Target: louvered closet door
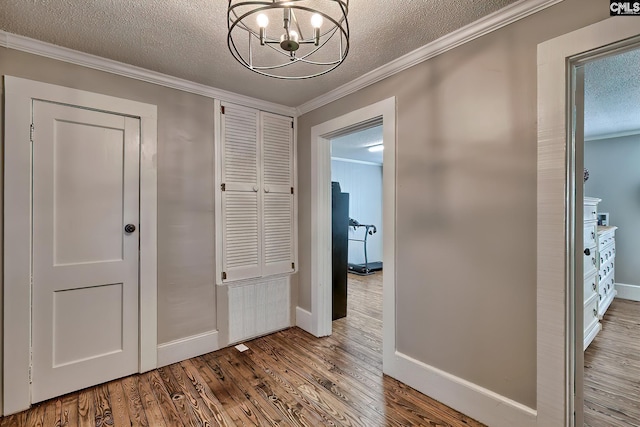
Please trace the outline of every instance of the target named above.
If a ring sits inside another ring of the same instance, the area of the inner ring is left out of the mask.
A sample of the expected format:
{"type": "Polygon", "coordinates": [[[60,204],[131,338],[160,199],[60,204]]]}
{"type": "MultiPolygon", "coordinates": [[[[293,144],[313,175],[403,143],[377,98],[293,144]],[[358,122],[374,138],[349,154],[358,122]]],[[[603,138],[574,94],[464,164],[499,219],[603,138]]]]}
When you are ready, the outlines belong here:
{"type": "Polygon", "coordinates": [[[292,118],[261,112],[262,145],[263,217],[263,258],[262,271],[264,276],[269,275],[290,272],[294,271],[293,224],[293,140],[292,118]]]}
{"type": "Polygon", "coordinates": [[[258,135],[258,110],[227,104],[222,115],[222,182],[223,187],[222,196],[223,246],[223,280],[230,281],[257,277],[261,276],[261,252],[260,248],[261,224],[259,212],[260,206],[260,189],[258,135]]]}

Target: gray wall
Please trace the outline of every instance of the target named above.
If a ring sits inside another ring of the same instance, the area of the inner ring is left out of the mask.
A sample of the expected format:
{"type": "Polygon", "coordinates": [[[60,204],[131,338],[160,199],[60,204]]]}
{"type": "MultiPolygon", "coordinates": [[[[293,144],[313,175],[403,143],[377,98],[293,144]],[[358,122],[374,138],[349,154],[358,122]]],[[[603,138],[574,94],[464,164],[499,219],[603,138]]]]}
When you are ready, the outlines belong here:
{"type": "Polygon", "coordinates": [[[310,269],[311,199],[311,127],[391,96],[397,98],[397,230],[396,241],[397,349],[411,357],[477,384],[530,407],[536,408],[536,274],[537,44],[608,17],[608,5],[602,0],[566,0],[561,3],[425,62],[300,117],[298,123],[299,216],[300,244],[299,305],[308,311],[311,307],[310,269]]]}
{"type": "Polygon", "coordinates": [[[616,233],[616,258],[615,281],[620,283],[640,286],[640,265],[637,258],[637,245],[640,240],[640,135],[593,141],[585,142],[585,167],[589,170],[590,178],[585,184],[585,195],[602,199],[598,207],[599,212],[609,212],[610,225],[615,225],[619,227],[616,233]]]}
{"type": "Polygon", "coordinates": [[[17,51],[0,48],[0,75],[10,75],[158,105],[158,344],[216,329],[216,308],[214,274],[214,245],[213,198],[214,161],[213,99],[203,97],[17,51]]]}
{"type": "MultiPolygon", "coordinates": [[[[382,261],[383,238],[382,219],[382,166],[357,163],[340,160],[331,160],[332,181],[340,182],[342,192],[349,192],[349,216],[362,224],[373,224],[378,229],[376,233],[368,236],[367,243],[368,262],[382,261]]],[[[362,242],[349,241],[348,254],[348,263],[364,264],[364,248],[362,242]]],[[[348,239],[364,239],[365,229],[349,227],[348,239]]]]}

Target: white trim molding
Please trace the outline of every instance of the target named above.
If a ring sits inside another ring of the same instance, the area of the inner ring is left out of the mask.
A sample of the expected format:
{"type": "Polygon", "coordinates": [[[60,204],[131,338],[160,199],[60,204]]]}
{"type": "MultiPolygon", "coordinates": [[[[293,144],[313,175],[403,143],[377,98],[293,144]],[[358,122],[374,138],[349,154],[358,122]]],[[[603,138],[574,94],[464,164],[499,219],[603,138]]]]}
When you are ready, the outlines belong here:
{"type": "Polygon", "coordinates": [[[640,34],[637,17],[612,17],[548,41],[538,45],[538,104],[537,211],[537,427],[574,426],[576,419],[581,419],[582,404],[577,404],[574,394],[576,379],[582,375],[583,367],[575,362],[576,335],[573,326],[582,306],[582,301],[574,303],[576,274],[572,270],[576,243],[569,238],[576,231],[572,229],[576,209],[575,190],[577,177],[581,179],[583,170],[575,171],[575,145],[567,127],[571,123],[568,81],[570,62],[597,54],[597,49],[622,47],[619,43],[632,44],[640,34]]]}
{"type": "Polygon", "coordinates": [[[194,335],[158,345],[157,350],[158,367],[162,367],[188,359],[212,352],[220,349],[218,341],[218,330],[213,330],[203,333],[194,335]]]}
{"type": "Polygon", "coordinates": [[[409,68],[501,28],[556,4],[563,0],[521,0],[479,19],[455,31],[445,35],[419,48],[365,74],[343,85],[301,105],[297,109],[298,115],[302,115],[362,89],[409,68]]]}
{"type": "Polygon", "coordinates": [[[296,314],[295,325],[301,329],[312,334],[313,334],[312,325],[313,321],[311,312],[308,311],[298,306],[296,309],[296,314]]]}
{"type": "Polygon", "coordinates": [[[153,71],[109,59],[67,48],[0,30],[0,46],[33,54],[122,76],[207,97],[221,100],[289,116],[295,116],[296,108],[286,106],[231,92],[153,71]]]}
{"type": "Polygon", "coordinates": [[[640,129],[636,129],[634,130],[630,130],[603,134],[586,136],[586,134],[584,138],[585,142],[609,139],[618,138],[629,136],[640,135],[640,129]]]}
{"type": "Polygon", "coordinates": [[[338,132],[378,118],[382,117],[384,149],[383,186],[383,227],[385,231],[383,250],[383,372],[394,377],[395,370],[393,355],[396,349],[395,330],[396,325],[395,306],[395,289],[396,171],[396,97],[391,97],[312,127],[311,132],[311,254],[311,322],[306,324],[306,330],[318,337],[330,335],[332,331],[332,298],[331,189],[331,173],[330,138],[338,132]]]}
{"type": "Polygon", "coordinates": [[[397,379],[440,402],[485,424],[492,427],[535,427],[537,414],[535,410],[478,385],[426,364],[397,351],[394,356],[395,360],[397,379]]]}
{"type": "Polygon", "coordinates": [[[638,285],[625,284],[619,283],[615,283],[615,289],[617,292],[617,298],[639,302],[640,302],[640,286],[638,285]]]}
{"type": "Polygon", "coordinates": [[[3,403],[3,414],[10,414],[27,409],[31,402],[29,372],[31,325],[31,262],[32,244],[31,225],[32,209],[31,196],[32,159],[29,130],[32,114],[32,99],[39,99],[140,118],[140,224],[140,256],[139,279],[140,298],[139,313],[139,371],[144,372],[155,368],[157,364],[157,141],[157,106],[9,76],[4,76],[5,95],[4,176],[4,198],[12,202],[4,204],[4,290],[3,403]]]}

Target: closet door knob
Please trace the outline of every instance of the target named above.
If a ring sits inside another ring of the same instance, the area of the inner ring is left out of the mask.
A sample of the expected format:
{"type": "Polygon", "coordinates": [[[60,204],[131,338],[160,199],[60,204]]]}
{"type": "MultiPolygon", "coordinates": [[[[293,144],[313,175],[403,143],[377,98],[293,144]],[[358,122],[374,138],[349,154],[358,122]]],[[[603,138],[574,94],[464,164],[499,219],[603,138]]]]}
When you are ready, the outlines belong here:
{"type": "Polygon", "coordinates": [[[594,283],[593,282],[592,287],[595,292],[597,290],[597,286],[596,283],[594,283]]]}
{"type": "Polygon", "coordinates": [[[595,309],[593,309],[593,316],[596,317],[597,317],[597,310],[595,309]]]}
{"type": "Polygon", "coordinates": [[[259,187],[256,185],[253,186],[253,191],[256,192],[259,190],[259,187]]]}
{"type": "Polygon", "coordinates": [[[124,231],[129,234],[134,232],[136,229],[135,225],[131,224],[127,224],[124,228],[124,231]]]}
{"type": "Polygon", "coordinates": [[[591,254],[590,250],[591,249],[587,248],[584,250],[584,254],[588,256],[591,254]]]}
{"type": "Polygon", "coordinates": [[[265,186],[264,188],[264,192],[267,193],[269,193],[270,189],[268,186],[265,186]]]}

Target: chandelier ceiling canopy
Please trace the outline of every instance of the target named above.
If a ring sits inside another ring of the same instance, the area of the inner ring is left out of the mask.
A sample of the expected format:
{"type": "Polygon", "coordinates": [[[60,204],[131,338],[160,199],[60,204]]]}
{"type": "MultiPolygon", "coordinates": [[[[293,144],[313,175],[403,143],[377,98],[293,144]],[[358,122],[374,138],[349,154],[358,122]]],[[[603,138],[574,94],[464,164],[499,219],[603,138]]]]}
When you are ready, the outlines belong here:
{"type": "Polygon", "coordinates": [[[349,48],[348,0],[229,0],[227,13],[228,21],[227,44],[234,58],[247,68],[257,73],[271,77],[294,80],[310,78],[322,75],[338,67],[346,58],[349,48]]]}

